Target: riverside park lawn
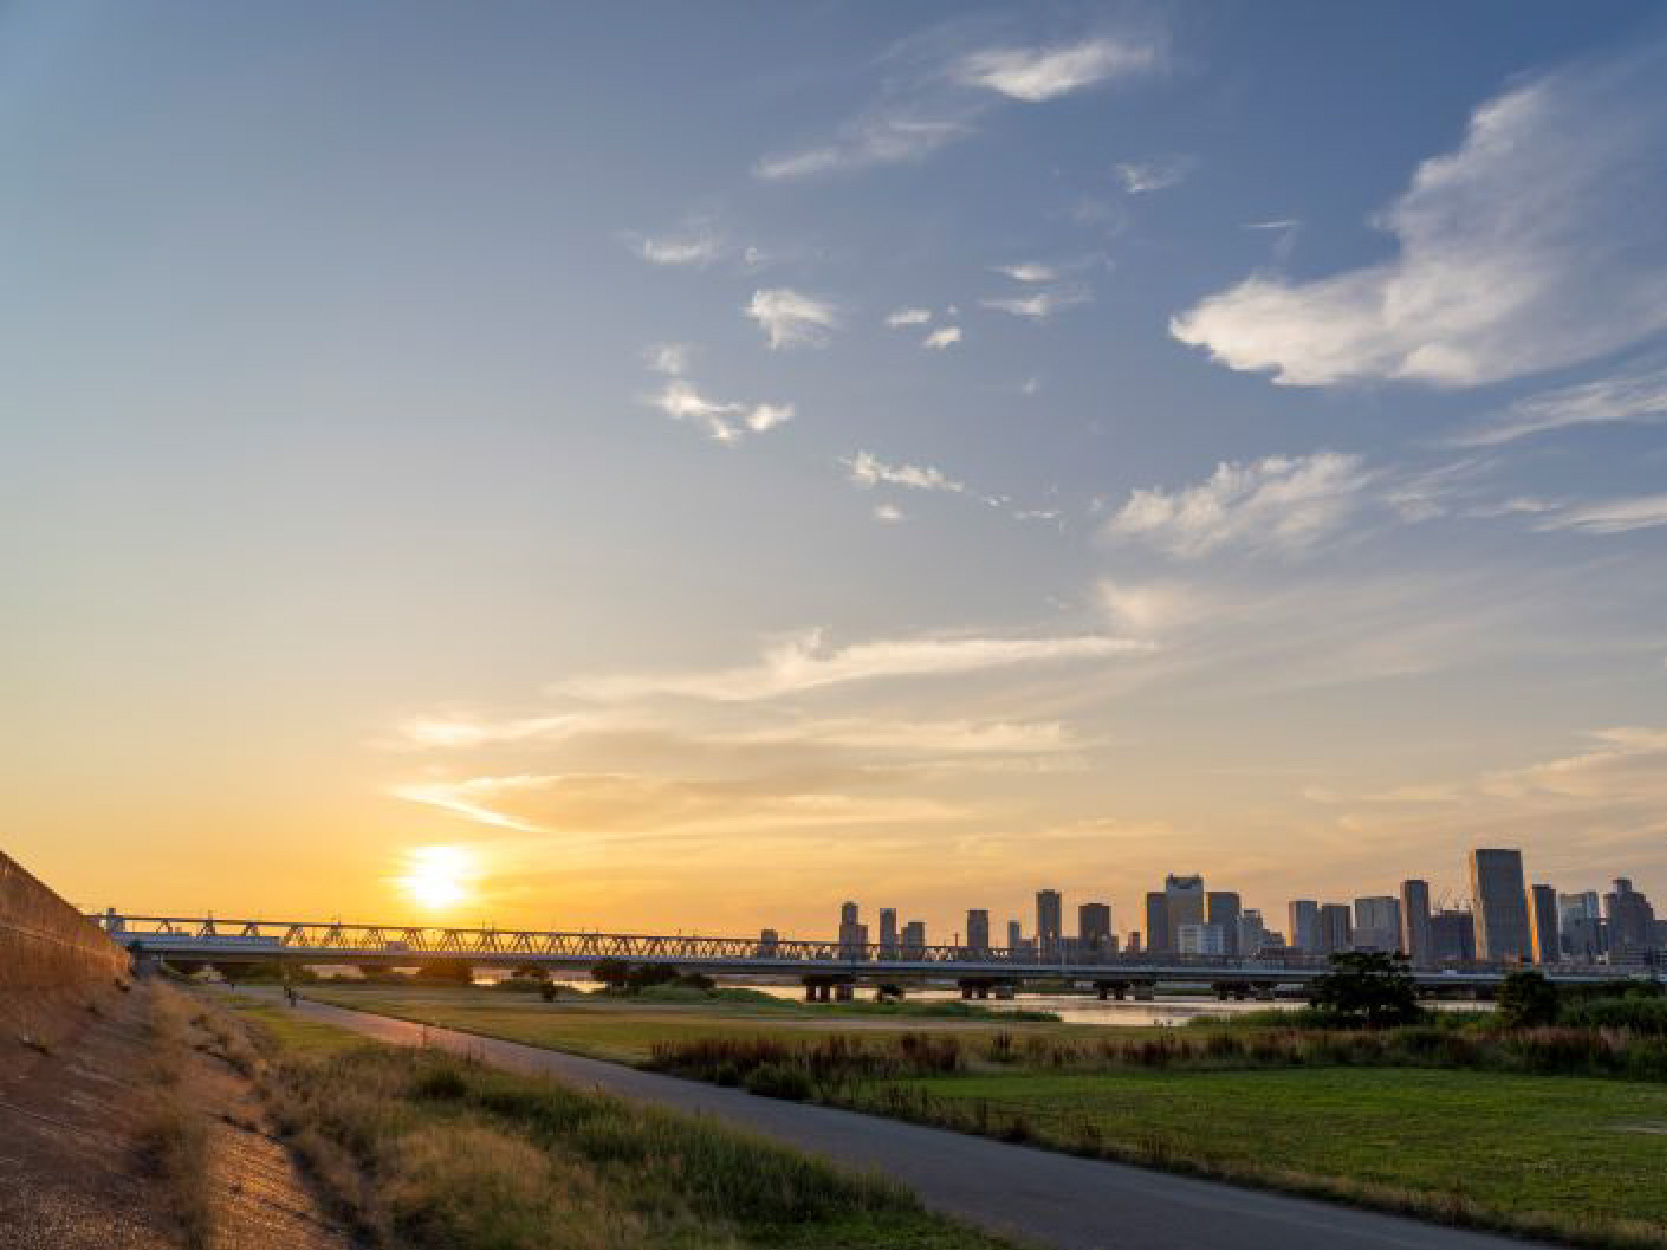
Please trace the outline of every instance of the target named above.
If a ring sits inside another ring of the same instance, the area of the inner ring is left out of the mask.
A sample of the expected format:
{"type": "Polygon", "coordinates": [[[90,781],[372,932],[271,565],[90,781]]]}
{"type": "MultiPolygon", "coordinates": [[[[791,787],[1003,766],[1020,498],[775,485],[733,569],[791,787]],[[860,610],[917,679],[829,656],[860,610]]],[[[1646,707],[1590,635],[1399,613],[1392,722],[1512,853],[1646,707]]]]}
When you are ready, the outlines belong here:
{"type": "MultiPolygon", "coordinates": [[[[1027,1023],[994,1018],[941,1018],[894,1013],[866,1003],[813,1006],[782,999],[770,1002],[658,1002],[590,996],[566,996],[547,1004],[534,994],[485,988],[308,985],[304,996],[320,1002],[633,1065],[647,1063],[654,1043],[768,1037],[786,1041],[809,1041],[838,1032],[878,1038],[909,1032],[994,1032],[1098,1035],[1098,1026],[1027,1023]]],[[[903,1011],[920,1010],[924,1005],[910,1004],[903,1011]]]]}
{"type": "Polygon", "coordinates": [[[1114,1154],[1213,1173],[1437,1212],[1444,1206],[1472,1208],[1503,1223],[1611,1244],[1667,1244],[1667,1086],[1590,1077],[1517,1075],[1457,1070],[1333,1067],[1258,1071],[1178,1071],[1100,1075],[1000,1074],[911,1079],[889,1083],[925,1092],[943,1112],[987,1114],[996,1126],[1021,1115],[1028,1136],[1039,1144],[1114,1154]],[[1643,1226],[1629,1230],[1601,1227],[1618,1221],[1643,1226]]]}
{"type": "MultiPolygon", "coordinates": [[[[1573,1076],[1529,1076],[1470,1070],[1320,1065],[1292,1069],[1123,1071],[1080,1075],[1021,1068],[873,1082],[838,1101],[870,1110],[1027,1140],[1042,1145],[1345,1199],[1457,1222],[1478,1222],[1590,1245],[1667,1247],[1667,1084],[1573,1076]],[[894,1093],[928,1096],[923,1105],[888,1103],[894,1093]]],[[[307,996],[341,1005],[631,1064],[645,1063],[655,1042],[758,1038],[807,1043],[836,1032],[875,1040],[908,1032],[968,1037],[982,1033],[1133,1038],[1174,1030],[887,1016],[781,1003],[654,1004],[603,998],[565,998],[556,1003],[491,989],[314,987],[307,996]]]]}

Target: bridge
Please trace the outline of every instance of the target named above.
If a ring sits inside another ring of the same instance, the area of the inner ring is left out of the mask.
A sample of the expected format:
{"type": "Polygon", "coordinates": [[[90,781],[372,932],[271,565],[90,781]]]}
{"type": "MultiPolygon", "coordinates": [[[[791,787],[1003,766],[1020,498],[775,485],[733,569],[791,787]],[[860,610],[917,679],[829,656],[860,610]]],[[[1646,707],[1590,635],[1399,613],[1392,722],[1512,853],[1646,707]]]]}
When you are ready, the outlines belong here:
{"type": "MultiPolygon", "coordinates": [[[[774,975],[803,981],[811,997],[847,996],[854,985],[934,981],[957,983],[968,993],[1005,995],[1024,982],[1068,980],[1093,983],[1103,995],[1149,997],[1158,985],[1209,985],[1222,994],[1270,997],[1278,987],[1299,988],[1328,971],[1325,958],[1292,954],[1273,959],[1230,959],[1161,953],[1138,955],[1076,950],[1068,943],[1057,957],[1043,958],[1030,948],[976,948],[948,945],[859,946],[835,941],[530,930],[128,915],[111,910],[90,917],[133,953],[161,959],[219,964],[278,963],[389,968],[452,962],[473,966],[560,972],[587,971],[603,961],[662,966],[711,975],[774,975]]],[[[1485,992],[1497,986],[1515,965],[1472,963],[1460,967],[1412,970],[1423,991],[1485,992]]],[[[1563,964],[1541,968],[1555,982],[1574,985],[1660,976],[1649,967],[1563,964]]]]}

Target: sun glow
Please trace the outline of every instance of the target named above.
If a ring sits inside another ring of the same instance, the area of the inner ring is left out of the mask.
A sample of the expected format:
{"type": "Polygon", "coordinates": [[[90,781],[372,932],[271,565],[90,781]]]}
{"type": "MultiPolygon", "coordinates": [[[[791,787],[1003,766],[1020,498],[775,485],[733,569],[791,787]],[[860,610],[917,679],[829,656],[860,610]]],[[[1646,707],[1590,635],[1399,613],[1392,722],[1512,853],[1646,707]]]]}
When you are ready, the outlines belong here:
{"type": "Polygon", "coordinates": [[[473,853],[465,848],[450,846],[431,846],[407,851],[403,875],[393,879],[412,901],[428,910],[443,910],[453,908],[474,898],[474,884],[480,875],[480,867],[473,853]]]}

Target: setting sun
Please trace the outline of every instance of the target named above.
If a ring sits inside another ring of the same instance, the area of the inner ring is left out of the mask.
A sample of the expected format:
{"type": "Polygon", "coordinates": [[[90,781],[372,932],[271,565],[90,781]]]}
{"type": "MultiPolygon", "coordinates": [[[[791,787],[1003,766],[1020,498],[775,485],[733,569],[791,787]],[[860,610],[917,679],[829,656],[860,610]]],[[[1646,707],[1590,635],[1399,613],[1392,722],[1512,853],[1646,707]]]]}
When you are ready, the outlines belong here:
{"type": "Polygon", "coordinates": [[[452,846],[436,846],[415,849],[407,853],[404,873],[394,881],[411,900],[424,908],[442,910],[456,906],[473,898],[472,884],[479,875],[479,867],[472,853],[466,849],[452,846]]]}

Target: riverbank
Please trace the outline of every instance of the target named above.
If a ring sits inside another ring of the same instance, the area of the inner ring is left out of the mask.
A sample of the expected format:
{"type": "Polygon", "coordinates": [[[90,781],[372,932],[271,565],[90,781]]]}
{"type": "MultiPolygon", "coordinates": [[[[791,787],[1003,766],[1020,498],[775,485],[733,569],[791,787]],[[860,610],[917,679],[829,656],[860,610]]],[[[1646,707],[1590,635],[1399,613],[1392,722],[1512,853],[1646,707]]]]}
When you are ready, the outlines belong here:
{"type": "Polygon", "coordinates": [[[727,1128],[544,1079],[495,1069],[450,1052],[375,1044],[266,1003],[232,1000],[263,1036],[261,1082],[287,1137],[296,1143],[341,1216],[371,1245],[428,1250],[733,1250],[748,1246],[787,1250],[850,1250],[879,1245],[907,1250],[1013,1250],[1013,1245],[926,1211],[908,1190],[876,1175],[846,1172],[727,1128]]]}

